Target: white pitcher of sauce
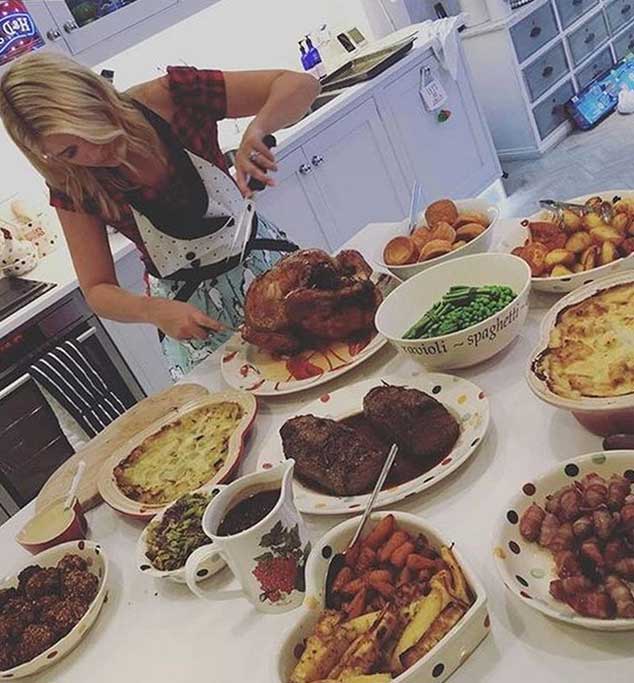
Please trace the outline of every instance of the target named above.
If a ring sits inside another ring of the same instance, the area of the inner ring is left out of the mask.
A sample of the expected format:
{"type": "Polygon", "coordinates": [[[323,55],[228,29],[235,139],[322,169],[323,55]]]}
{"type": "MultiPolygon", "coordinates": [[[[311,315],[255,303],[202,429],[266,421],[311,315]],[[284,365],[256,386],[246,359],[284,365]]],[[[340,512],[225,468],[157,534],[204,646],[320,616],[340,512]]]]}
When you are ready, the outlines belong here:
{"type": "Polygon", "coordinates": [[[222,489],[209,504],[203,516],[202,528],[213,543],[196,550],[188,559],[186,565],[186,581],[191,591],[199,597],[215,601],[247,598],[260,612],[279,613],[294,609],[302,604],[305,591],[304,569],[311,546],[302,520],[293,500],[293,478],[294,460],[286,460],[274,468],[245,476],[222,489]],[[217,590],[210,586],[204,589],[199,585],[201,566],[218,554],[224,560],[241,585],[241,590],[217,590]]]}

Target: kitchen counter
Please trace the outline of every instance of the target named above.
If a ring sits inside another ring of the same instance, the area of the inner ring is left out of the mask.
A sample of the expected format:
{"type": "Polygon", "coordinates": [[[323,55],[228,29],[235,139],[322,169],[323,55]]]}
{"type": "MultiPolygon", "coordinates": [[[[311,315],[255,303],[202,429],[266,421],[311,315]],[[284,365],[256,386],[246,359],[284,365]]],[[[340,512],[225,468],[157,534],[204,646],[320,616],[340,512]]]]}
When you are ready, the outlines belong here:
{"type": "MultiPolygon", "coordinates": [[[[418,32],[418,36],[411,51],[395,64],[371,80],[343,89],[338,96],[317,110],[311,113],[295,124],[276,133],[278,144],[278,153],[284,149],[291,147],[299,140],[321,125],[325,121],[344,111],[351,104],[365,96],[372,90],[386,84],[398,73],[405,70],[420,57],[420,52],[429,49],[432,43],[428,33],[429,21],[419,24],[409,26],[369,45],[357,54],[351,55],[340,64],[342,65],[351,59],[380,50],[418,32]]],[[[227,152],[238,149],[246,124],[252,119],[241,119],[241,132],[236,132],[234,122],[220,122],[219,131],[219,140],[222,151],[227,152]]]]}
{"type": "MultiPolygon", "coordinates": [[[[600,449],[600,439],[584,430],[569,414],[559,411],[534,398],[524,378],[525,362],[538,336],[540,322],[553,298],[533,295],[528,320],[518,339],[498,356],[478,366],[455,373],[478,384],[489,396],[492,418],[490,434],[470,461],[436,486],[390,507],[423,516],[427,522],[449,533],[476,572],[487,590],[492,632],[450,679],[451,683],[521,683],[574,681],[578,683],[594,683],[597,679],[619,683],[631,683],[632,633],[595,633],[551,620],[521,603],[506,590],[495,569],[492,550],[493,530],[513,492],[535,475],[574,456],[600,449]]],[[[145,578],[134,566],[135,543],[144,525],[117,514],[104,505],[88,514],[92,538],[100,542],[111,561],[110,598],[94,628],[76,650],[57,665],[37,677],[38,683],[71,683],[151,680],[155,683],[183,683],[191,681],[282,683],[273,674],[273,666],[284,633],[297,619],[297,612],[274,616],[257,613],[245,600],[217,603],[198,601],[185,586],[145,578]]],[[[420,365],[387,347],[367,362],[329,384],[301,394],[259,401],[259,412],[241,471],[254,471],[260,447],[287,417],[325,393],[367,378],[395,374],[406,379],[423,371],[420,365]]],[[[5,575],[30,563],[30,556],[14,542],[14,537],[34,509],[29,505],[0,529],[5,575]]],[[[224,388],[217,355],[199,366],[188,378],[215,390],[224,388]]],[[[307,517],[309,532],[315,540],[343,517],[307,517]]],[[[349,244],[369,254],[372,247],[374,227],[370,226],[349,244]]],[[[229,582],[228,571],[211,580],[222,588],[229,582]]]]}
{"type": "MultiPolygon", "coordinates": [[[[53,253],[41,260],[35,269],[24,276],[25,278],[52,283],[56,286],[32,302],[28,304],[4,320],[0,322],[0,338],[4,337],[45,309],[54,304],[68,294],[79,287],[77,278],[66,243],[62,237],[57,248],[53,253]]],[[[136,249],[135,244],[119,233],[109,234],[110,245],[115,263],[136,249]]]]}

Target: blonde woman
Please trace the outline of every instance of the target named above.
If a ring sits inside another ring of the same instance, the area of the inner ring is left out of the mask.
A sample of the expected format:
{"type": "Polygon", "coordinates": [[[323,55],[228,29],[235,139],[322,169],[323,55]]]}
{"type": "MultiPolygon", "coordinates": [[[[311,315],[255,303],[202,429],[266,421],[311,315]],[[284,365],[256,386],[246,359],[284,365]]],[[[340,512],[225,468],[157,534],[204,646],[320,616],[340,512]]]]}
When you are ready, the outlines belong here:
{"type": "Polygon", "coordinates": [[[261,216],[254,217],[245,258],[240,260],[241,242],[234,245],[234,234],[249,176],[273,186],[269,173],[276,170],[275,156],[262,141],[266,135],[301,118],[316,96],[320,86],[312,76],[286,71],[225,72],[184,67],[169,67],[167,75],[119,93],[107,80],[67,58],[44,52],[28,55],[12,64],[0,79],[0,116],[9,135],[47,182],[65,234],[82,291],[89,305],[99,316],[123,322],[153,323],[159,330],[173,377],[177,379],[224,342],[242,321],[245,291],[252,280],[296,246],[261,216]],[[137,245],[148,273],[149,297],[131,294],[118,286],[105,228],[109,225],[125,235],[137,245]],[[217,121],[226,117],[243,117],[256,116],[245,132],[236,158],[236,183],[228,172],[218,141],[217,121]]]}

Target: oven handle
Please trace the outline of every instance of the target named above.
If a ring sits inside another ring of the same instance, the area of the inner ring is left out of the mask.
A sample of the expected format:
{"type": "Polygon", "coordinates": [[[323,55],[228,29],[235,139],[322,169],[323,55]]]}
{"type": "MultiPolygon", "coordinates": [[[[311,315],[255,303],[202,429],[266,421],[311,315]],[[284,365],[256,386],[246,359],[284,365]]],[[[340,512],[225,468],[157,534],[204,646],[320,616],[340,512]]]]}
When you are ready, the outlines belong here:
{"type": "MultiPolygon", "coordinates": [[[[4,388],[0,392],[0,402],[12,393],[32,379],[30,373],[26,373],[4,388]]],[[[91,327],[76,338],[75,341],[81,344],[94,335],[98,332],[95,327],[91,327]]]]}
{"type": "Polygon", "coordinates": [[[6,398],[12,393],[32,379],[29,373],[26,373],[20,377],[6,387],[0,391],[0,401],[6,398]]]}

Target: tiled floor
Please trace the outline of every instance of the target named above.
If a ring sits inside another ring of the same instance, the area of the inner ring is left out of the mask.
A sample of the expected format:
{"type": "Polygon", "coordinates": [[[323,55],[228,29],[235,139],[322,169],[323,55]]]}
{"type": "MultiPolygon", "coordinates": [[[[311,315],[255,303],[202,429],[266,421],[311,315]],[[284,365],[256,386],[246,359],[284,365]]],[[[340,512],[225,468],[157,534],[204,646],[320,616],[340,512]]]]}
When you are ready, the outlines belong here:
{"type": "Polygon", "coordinates": [[[634,188],[634,115],[623,116],[616,113],[592,131],[583,132],[577,131],[540,159],[520,162],[504,162],[502,166],[508,177],[504,182],[509,197],[504,213],[508,216],[524,216],[536,212],[538,199],[550,198],[562,200],[602,190],[634,188]]]}

